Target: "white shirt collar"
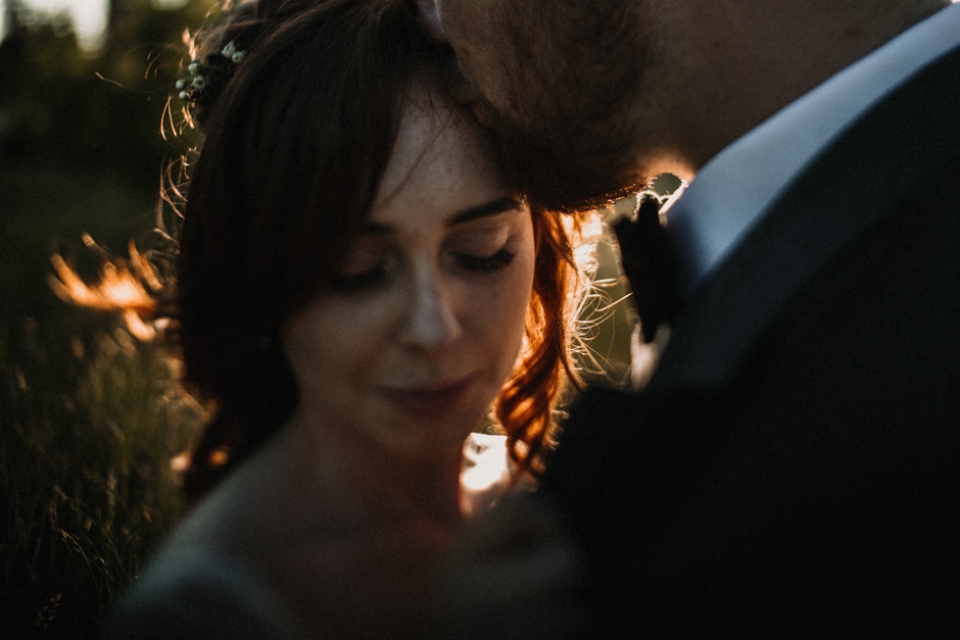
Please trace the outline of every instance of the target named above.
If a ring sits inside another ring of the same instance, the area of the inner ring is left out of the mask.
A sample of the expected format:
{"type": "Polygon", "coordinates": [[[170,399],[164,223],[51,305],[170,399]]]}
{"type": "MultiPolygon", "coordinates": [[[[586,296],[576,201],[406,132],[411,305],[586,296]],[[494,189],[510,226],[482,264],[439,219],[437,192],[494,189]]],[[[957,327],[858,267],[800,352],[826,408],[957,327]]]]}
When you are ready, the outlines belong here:
{"type": "Polygon", "coordinates": [[[960,5],[951,5],[915,25],[867,56],[832,77],[783,109],[724,149],[705,166],[685,190],[670,201],[666,210],[669,228],[680,252],[685,293],[689,293],[704,276],[719,265],[750,231],[779,193],[839,134],[869,108],[923,67],[960,43],[960,5]]]}

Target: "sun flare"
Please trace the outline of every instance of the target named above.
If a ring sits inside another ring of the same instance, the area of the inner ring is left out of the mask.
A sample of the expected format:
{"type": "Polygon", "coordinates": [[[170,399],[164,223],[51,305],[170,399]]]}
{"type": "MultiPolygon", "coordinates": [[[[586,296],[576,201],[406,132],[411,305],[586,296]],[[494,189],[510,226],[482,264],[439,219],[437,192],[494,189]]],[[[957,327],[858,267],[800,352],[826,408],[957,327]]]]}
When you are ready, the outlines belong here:
{"type": "Polygon", "coordinates": [[[105,260],[101,269],[99,282],[88,285],[70,265],[58,254],[52,255],[50,259],[56,275],[49,278],[50,287],[58,297],[69,303],[88,308],[111,312],[122,312],[126,324],[132,335],[146,342],[155,338],[156,330],[150,322],[156,308],[155,294],[163,287],[154,268],[137,250],[132,241],[129,246],[129,260],[111,259],[105,260]]]}

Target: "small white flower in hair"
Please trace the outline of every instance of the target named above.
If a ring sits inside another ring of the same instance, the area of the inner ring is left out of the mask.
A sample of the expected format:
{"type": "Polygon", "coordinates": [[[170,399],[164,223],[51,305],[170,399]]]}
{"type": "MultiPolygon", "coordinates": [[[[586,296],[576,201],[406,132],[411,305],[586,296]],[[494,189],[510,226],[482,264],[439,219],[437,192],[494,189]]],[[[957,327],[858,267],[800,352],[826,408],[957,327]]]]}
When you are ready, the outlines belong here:
{"type": "Polygon", "coordinates": [[[242,61],[246,54],[246,52],[238,49],[234,40],[230,40],[224,47],[221,52],[223,56],[231,60],[234,64],[238,64],[242,61]]]}
{"type": "Polygon", "coordinates": [[[192,88],[198,90],[202,90],[206,84],[205,78],[201,75],[196,75],[193,79],[192,84],[192,88]]]}

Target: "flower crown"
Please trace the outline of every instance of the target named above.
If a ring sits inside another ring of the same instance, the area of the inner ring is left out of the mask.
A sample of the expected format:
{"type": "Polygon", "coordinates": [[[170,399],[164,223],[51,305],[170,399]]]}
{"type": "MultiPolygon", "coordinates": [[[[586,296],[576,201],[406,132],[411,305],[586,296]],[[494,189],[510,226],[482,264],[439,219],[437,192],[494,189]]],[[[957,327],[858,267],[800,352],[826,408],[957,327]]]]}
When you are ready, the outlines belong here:
{"type": "Polygon", "coordinates": [[[178,97],[182,100],[192,103],[199,101],[203,95],[204,89],[209,89],[212,83],[233,71],[236,66],[240,64],[246,56],[247,52],[238,48],[235,41],[231,40],[223,48],[218,55],[209,56],[210,63],[196,59],[192,60],[187,69],[186,77],[179,79],[176,83],[176,87],[179,92],[178,97]]]}

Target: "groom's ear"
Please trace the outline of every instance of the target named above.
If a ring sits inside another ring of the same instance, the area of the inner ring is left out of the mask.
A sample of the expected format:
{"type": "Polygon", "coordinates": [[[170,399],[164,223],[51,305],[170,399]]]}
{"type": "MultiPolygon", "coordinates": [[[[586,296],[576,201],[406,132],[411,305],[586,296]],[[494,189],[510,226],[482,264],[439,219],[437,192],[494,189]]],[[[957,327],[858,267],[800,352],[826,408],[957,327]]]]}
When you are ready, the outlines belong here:
{"type": "Polygon", "coordinates": [[[447,38],[443,28],[439,16],[439,12],[435,0],[417,0],[418,10],[421,20],[428,33],[438,41],[443,42],[447,42],[447,38]]]}

